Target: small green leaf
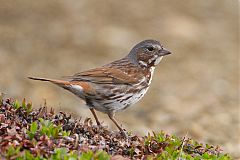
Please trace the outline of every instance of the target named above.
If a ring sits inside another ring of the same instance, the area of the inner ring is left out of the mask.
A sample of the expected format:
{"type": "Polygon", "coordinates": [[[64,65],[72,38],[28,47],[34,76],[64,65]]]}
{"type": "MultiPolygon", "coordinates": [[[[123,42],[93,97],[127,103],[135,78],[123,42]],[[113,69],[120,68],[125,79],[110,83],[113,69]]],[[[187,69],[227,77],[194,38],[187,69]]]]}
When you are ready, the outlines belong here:
{"type": "Polygon", "coordinates": [[[27,109],[26,106],[26,100],[25,97],[22,101],[22,108],[26,110],[27,109]]]}
{"type": "Polygon", "coordinates": [[[36,121],[35,121],[31,124],[30,129],[30,131],[35,134],[38,128],[38,125],[36,121]]]}
{"type": "Polygon", "coordinates": [[[87,151],[89,152],[85,152],[81,154],[80,159],[81,160],[89,160],[93,159],[93,152],[91,151],[87,151]]]}
{"type": "Polygon", "coordinates": [[[208,153],[205,153],[201,156],[205,159],[209,159],[210,157],[208,153]]]}
{"type": "Polygon", "coordinates": [[[13,146],[9,146],[6,152],[6,156],[9,160],[10,158],[10,157],[18,155],[20,151],[20,147],[18,147],[14,148],[13,146]]]}
{"type": "Polygon", "coordinates": [[[19,100],[15,100],[13,104],[13,106],[15,109],[19,109],[21,107],[19,102],[17,101],[19,100]]]}
{"type": "Polygon", "coordinates": [[[72,131],[62,131],[61,133],[63,137],[67,137],[70,136],[71,132],[72,131]]]}
{"type": "Polygon", "coordinates": [[[97,152],[95,157],[94,158],[94,159],[105,160],[110,160],[110,156],[104,151],[100,151],[98,152],[97,152]]]}
{"type": "Polygon", "coordinates": [[[32,103],[30,101],[28,104],[27,102],[26,109],[28,115],[32,110],[32,103]]]}
{"type": "Polygon", "coordinates": [[[3,101],[4,93],[0,93],[0,105],[4,104],[3,103],[3,101]]]}

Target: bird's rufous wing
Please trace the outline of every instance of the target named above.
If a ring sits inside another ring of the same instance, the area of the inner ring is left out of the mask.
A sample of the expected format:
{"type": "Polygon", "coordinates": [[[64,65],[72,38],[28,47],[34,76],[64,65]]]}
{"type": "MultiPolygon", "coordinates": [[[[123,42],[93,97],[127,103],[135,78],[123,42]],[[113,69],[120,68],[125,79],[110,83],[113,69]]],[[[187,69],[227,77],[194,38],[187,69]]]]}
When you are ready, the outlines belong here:
{"type": "Polygon", "coordinates": [[[71,80],[69,81],[82,81],[94,83],[103,84],[129,84],[129,85],[133,84],[138,83],[138,78],[135,76],[131,76],[125,72],[119,69],[115,68],[106,67],[102,67],[100,68],[92,69],[90,70],[81,72],[76,74],[72,76],[69,76],[67,77],[71,80]]]}

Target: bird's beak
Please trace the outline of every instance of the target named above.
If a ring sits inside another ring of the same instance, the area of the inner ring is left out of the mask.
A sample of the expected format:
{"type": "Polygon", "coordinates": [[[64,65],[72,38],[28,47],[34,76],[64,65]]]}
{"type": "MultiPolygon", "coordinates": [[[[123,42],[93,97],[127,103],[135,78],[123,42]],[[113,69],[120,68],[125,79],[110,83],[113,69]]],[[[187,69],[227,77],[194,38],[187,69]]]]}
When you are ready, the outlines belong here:
{"type": "Polygon", "coordinates": [[[158,55],[160,56],[164,56],[170,54],[171,54],[171,52],[164,48],[162,48],[162,49],[158,51],[158,55]]]}

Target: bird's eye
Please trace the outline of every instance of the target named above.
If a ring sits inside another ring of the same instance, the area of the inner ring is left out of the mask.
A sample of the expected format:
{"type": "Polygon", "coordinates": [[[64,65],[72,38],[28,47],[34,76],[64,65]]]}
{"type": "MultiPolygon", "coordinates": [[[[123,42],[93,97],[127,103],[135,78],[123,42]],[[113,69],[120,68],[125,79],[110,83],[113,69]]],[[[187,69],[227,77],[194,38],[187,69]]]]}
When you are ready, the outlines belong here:
{"type": "Polygon", "coordinates": [[[154,50],[154,47],[150,46],[146,48],[148,49],[147,50],[151,52],[152,51],[154,50]]]}

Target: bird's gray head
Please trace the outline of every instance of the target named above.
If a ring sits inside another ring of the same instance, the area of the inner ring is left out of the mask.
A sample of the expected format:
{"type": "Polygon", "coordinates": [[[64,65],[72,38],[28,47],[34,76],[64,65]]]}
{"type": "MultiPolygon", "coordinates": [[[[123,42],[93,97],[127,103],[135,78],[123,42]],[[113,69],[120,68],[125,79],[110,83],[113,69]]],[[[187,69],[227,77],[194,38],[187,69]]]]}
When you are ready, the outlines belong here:
{"type": "Polygon", "coordinates": [[[166,55],[171,54],[171,52],[165,49],[158,41],[154,40],[144,40],[133,47],[133,48],[128,55],[128,58],[135,64],[139,65],[140,67],[144,67],[148,68],[154,66],[156,66],[161,61],[162,57],[166,55]]]}

